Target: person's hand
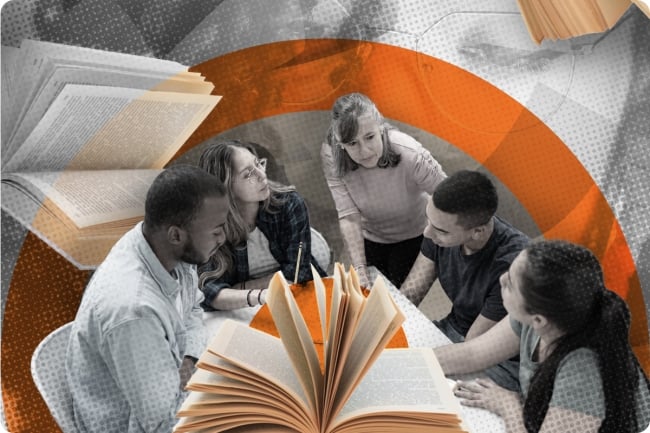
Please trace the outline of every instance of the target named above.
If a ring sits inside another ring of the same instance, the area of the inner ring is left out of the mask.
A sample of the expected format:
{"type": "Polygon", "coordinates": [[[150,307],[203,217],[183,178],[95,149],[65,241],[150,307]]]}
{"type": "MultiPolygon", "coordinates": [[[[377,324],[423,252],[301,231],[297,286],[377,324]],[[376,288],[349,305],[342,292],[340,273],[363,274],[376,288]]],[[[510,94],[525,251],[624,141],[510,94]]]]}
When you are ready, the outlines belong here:
{"type": "Polygon", "coordinates": [[[522,411],[522,406],[520,394],[501,387],[489,379],[477,379],[473,381],[457,381],[454,389],[454,393],[460,400],[461,404],[468,406],[482,408],[488,410],[497,414],[504,418],[512,411],[522,411]]]}
{"type": "Polygon", "coordinates": [[[181,391],[184,391],[186,386],[194,371],[195,365],[195,359],[189,356],[185,356],[179,369],[180,381],[180,387],[181,391]]]}

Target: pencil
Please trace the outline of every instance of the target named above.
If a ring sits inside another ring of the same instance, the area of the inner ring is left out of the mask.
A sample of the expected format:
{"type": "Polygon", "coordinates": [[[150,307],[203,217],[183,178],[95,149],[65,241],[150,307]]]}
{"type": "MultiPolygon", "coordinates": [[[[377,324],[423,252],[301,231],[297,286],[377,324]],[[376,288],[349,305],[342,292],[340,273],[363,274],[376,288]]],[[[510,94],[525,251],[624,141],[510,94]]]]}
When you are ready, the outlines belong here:
{"type": "Polygon", "coordinates": [[[298,280],[299,269],[301,257],[302,249],[303,245],[302,240],[299,244],[296,267],[294,279],[294,284],[297,284],[298,280]]]}

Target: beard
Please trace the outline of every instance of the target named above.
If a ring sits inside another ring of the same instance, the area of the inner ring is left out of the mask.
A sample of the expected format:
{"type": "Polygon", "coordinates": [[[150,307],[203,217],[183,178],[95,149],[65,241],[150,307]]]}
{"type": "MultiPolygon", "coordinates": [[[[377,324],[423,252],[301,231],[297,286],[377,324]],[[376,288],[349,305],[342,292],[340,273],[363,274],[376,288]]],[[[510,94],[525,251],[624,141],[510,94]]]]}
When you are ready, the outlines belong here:
{"type": "Polygon", "coordinates": [[[186,263],[199,266],[209,260],[209,256],[205,257],[196,249],[195,245],[191,236],[187,240],[186,244],[184,245],[180,260],[186,263]]]}

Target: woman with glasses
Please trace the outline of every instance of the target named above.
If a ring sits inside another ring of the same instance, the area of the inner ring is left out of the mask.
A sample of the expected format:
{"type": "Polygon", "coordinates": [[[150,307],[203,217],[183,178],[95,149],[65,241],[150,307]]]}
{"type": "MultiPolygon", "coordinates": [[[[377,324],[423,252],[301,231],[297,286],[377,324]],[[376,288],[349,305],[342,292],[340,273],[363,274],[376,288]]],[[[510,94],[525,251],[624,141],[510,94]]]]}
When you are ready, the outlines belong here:
{"type": "Polygon", "coordinates": [[[426,220],[425,210],[427,199],[446,176],[440,165],[422,145],[413,138],[397,130],[386,122],[373,102],[365,94],[353,93],[339,97],[332,108],[331,119],[326,142],[322,145],[321,154],[324,173],[338,212],[340,229],[353,265],[357,271],[362,285],[368,286],[367,265],[373,265],[399,289],[419,253],[426,220]]]}
{"type": "Polygon", "coordinates": [[[329,262],[329,248],[321,235],[310,227],[307,208],[303,199],[292,186],[286,186],[267,179],[266,174],[266,159],[258,157],[253,143],[231,140],[210,145],[202,154],[198,165],[211,174],[217,176],[226,186],[230,200],[230,209],[225,226],[226,242],[208,262],[199,268],[199,284],[206,298],[203,305],[206,310],[231,310],[264,304],[268,283],[275,272],[281,270],[288,282],[293,282],[296,276],[299,284],[312,279],[311,264],[315,267],[321,275],[325,274],[312,254],[312,250],[318,250],[321,264],[326,267],[329,262]],[[299,268],[296,272],[299,250],[301,258],[299,268]]]}
{"type": "Polygon", "coordinates": [[[488,379],[456,382],[455,393],[465,405],[483,408],[499,414],[503,418],[508,433],[531,432],[566,433],[571,432],[630,433],[644,430],[650,421],[650,392],[649,383],[629,343],[630,313],[624,300],[605,286],[602,269],[595,256],[587,248],[563,241],[540,241],[529,244],[515,259],[509,269],[500,279],[503,303],[509,314],[503,320],[483,334],[471,340],[434,349],[439,362],[446,374],[461,374],[481,370],[516,354],[520,355],[520,376],[521,393],[508,391],[488,379]]]}

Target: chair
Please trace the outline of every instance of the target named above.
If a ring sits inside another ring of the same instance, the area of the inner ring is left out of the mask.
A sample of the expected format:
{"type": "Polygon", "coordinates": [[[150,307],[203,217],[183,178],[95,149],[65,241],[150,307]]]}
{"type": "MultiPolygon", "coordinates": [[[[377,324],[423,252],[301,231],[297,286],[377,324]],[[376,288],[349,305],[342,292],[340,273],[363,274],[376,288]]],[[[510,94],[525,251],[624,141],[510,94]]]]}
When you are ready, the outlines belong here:
{"type": "Polygon", "coordinates": [[[320,232],[311,227],[311,253],[314,258],[318,264],[326,273],[331,262],[331,250],[326,240],[320,232]]]}
{"type": "Polygon", "coordinates": [[[63,433],[77,433],[77,429],[74,420],[72,399],[66,378],[65,360],[66,350],[70,333],[72,321],[52,331],[40,342],[32,356],[31,363],[31,373],[37,388],[42,396],[55,420],[63,433]]]}

